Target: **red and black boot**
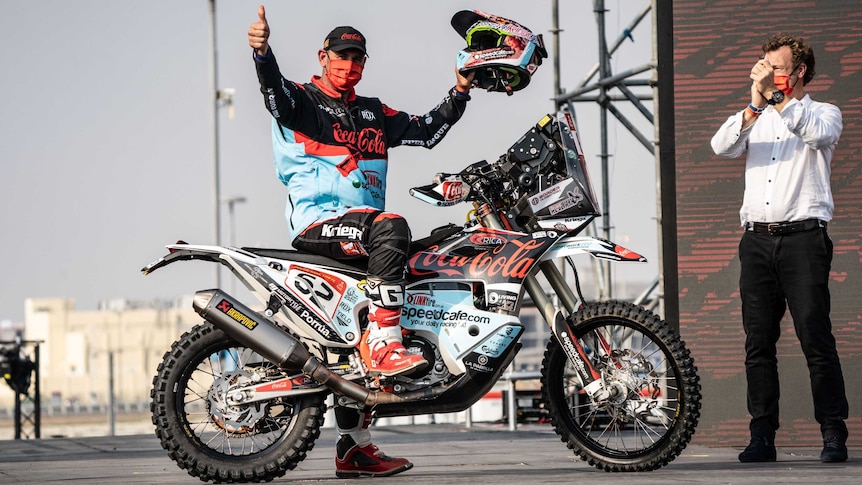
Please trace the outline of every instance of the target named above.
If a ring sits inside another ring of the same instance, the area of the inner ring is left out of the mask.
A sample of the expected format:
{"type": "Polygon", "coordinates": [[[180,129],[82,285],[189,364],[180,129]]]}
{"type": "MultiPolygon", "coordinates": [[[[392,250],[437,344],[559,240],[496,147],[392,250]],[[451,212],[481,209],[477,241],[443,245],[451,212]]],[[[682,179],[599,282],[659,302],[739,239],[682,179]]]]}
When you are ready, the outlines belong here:
{"type": "Polygon", "coordinates": [[[405,458],[395,458],[387,456],[373,444],[358,446],[350,435],[344,435],[339,440],[336,446],[336,476],[340,478],[385,477],[397,474],[412,468],[413,464],[405,458]]]}

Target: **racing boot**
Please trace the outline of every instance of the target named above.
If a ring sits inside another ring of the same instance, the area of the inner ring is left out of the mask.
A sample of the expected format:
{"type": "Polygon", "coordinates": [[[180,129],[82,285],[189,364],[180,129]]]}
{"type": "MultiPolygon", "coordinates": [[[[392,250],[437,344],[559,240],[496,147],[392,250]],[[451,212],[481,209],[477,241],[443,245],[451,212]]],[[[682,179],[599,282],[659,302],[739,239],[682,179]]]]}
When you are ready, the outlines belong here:
{"type": "Polygon", "coordinates": [[[369,428],[371,421],[371,414],[354,409],[341,407],[335,407],[336,426],[339,434],[339,439],[336,445],[336,474],[338,478],[380,477],[390,476],[411,469],[413,464],[406,459],[389,457],[372,444],[369,428]]]}
{"type": "Polygon", "coordinates": [[[385,477],[397,474],[412,468],[413,464],[405,458],[395,458],[387,456],[372,443],[362,446],[357,444],[350,435],[344,435],[339,440],[336,446],[336,476],[340,478],[379,477],[385,477]]]}
{"type": "Polygon", "coordinates": [[[409,352],[402,344],[402,328],[397,324],[390,326],[382,326],[378,323],[381,317],[389,316],[392,320],[390,313],[394,312],[396,323],[400,317],[400,309],[396,310],[384,308],[378,308],[373,316],[369,315],[370,324],[364,336],[363,344],[360,348],[360,352],[365,360],[371,375],[394,376],[410,372],[428,365],[427,361],[423,356],[409,352]]]}

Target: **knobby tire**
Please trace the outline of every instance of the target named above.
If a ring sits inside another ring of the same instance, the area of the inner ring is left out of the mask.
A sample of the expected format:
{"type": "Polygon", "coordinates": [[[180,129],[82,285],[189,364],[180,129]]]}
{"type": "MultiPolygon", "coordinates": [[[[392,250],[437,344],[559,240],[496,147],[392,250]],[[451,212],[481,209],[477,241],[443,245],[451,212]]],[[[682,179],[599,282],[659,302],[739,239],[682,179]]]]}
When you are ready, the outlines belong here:
{"type": "MultiPolygon", "coordinates": [[[[190,475],[213,483],[267,482],[282,476],[305,458],[319,436],[326,409],[325,394],[308,394],[288,401],[268,402],[255,409],[257,419],[242,427],[225,425],[226,419],[212,413],[213,399],[207,399],[208,388],[214,389],[220,370],[229,368],[220,361],[237,360],[239,368],[245,363],[259,369],[270,365],[267,371],[279,378],[280,371],[249,349],[244,348],[207,322],[193,328],[173,344],[158,368],[151,393],[151,413],[156,435],[169,457],[190,475]]],[[[242,406],[238,406],[239,413],[224,416],[243,420],[242,406]]]]}
{"type": "Polygon", "coordinates": [[[610,301],[583,305],[568,321],[593,365],[604,372],[623,376],[619,381],[628,384],[625,401],[595,406],[585,394],[573,367],[556,339],[552,338],[547,346],[542,365],[542,395],[555,431],[574,453],[592,466],[610,472],[626,472],[655,470],[669,463],[679,455],[691,440],[700,416],[701,396],[699,379],[694,361],[677,333],[655,314],[641,307],[625,302],[610,301]],[[596,334],[604,334],[604,347],[596,334]]]}

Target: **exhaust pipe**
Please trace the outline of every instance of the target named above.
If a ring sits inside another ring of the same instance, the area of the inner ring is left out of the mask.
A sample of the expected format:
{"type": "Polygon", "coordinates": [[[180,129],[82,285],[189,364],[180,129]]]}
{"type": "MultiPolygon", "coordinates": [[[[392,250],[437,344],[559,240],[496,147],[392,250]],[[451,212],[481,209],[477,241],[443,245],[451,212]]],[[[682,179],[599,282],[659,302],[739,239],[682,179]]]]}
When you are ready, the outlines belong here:
{"type": "MultiPolygon", "coordinates": [[[[318,358],[310,354],[306,348],[296,339],[278,326],[265,319],[238,300],[218,289],[198,291],[194,296],[193,307],[198,314],[233,339],[256,352],[282,369],[290,371],[299,371],[325,386],[337,394],[346,396],[371,407],[381,404],[403,403],[420,397],[411,394],[401,396],[388,393],[372,391],[332,373],[318,358]]],[[[422,392],[421,397],[426,399],[430,397],[427,392],[422,392]]]]}

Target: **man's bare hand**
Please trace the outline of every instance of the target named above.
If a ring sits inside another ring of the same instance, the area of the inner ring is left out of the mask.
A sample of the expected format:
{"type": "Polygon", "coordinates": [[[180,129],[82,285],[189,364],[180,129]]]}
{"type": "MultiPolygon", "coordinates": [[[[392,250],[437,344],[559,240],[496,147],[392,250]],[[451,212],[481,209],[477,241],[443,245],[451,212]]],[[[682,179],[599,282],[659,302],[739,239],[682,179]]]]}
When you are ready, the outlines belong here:
{"type": "Polygon", "coordinates": [[[258,12],[259,20],[251,25],[248,32],[249,44],[259,56],[266,56],[269,50],[268,39],[270,34],[270,30],[265,15],[265,9],[263,5],[259,5],[258,12]]]}
{"type": "Polygon", "coordinates": [[[777,89],[774,83],[774,67],[765,59],[760,59],[752,68],[750,78],[753,82],[751,88],[752,104],[759,106],[766,100],[763,96],[777,89]]]}

